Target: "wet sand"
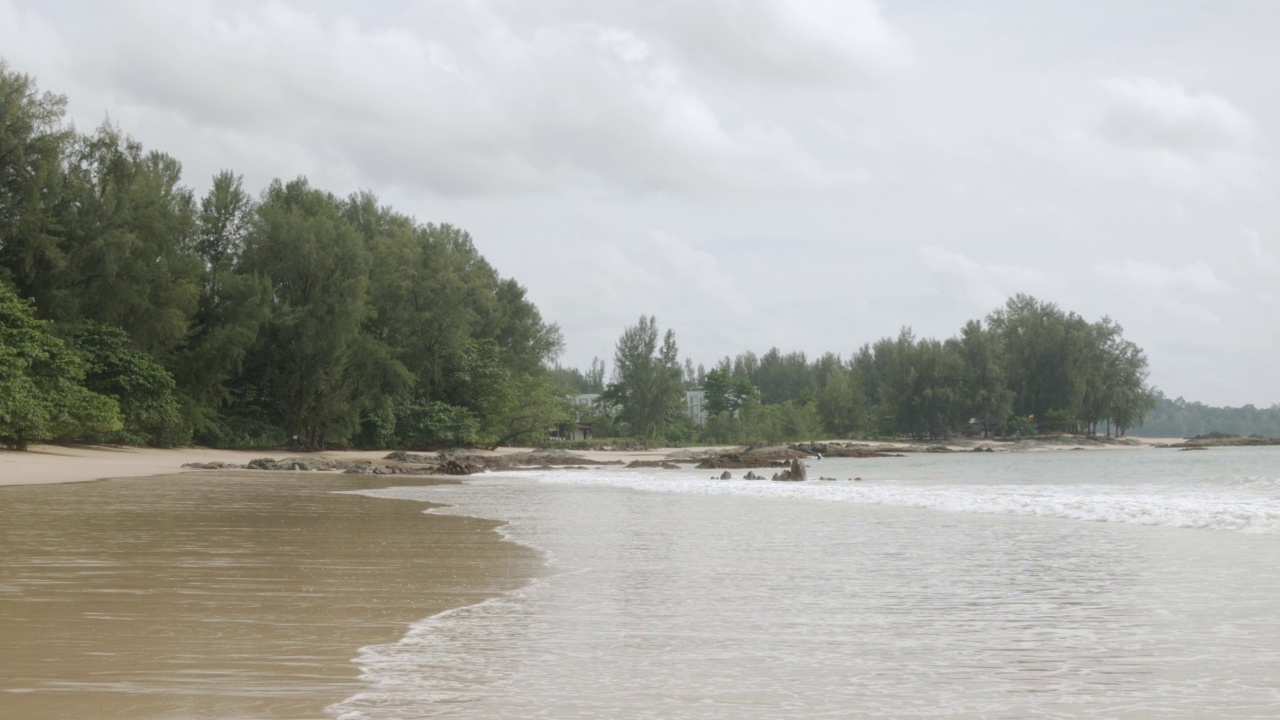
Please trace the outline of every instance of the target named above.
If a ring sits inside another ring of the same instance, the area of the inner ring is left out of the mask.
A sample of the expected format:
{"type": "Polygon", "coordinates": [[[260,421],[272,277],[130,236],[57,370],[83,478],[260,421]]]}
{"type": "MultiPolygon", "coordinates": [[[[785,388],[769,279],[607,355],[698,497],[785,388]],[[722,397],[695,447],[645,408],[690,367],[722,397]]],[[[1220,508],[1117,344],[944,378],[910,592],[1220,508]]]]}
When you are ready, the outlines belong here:
{"type": "Polygon", "coordinates": [[[0,487],[0,715],[28,720],[51,718],[324,718],[326,706],[365,689],[352,660],[363,645],[398,641],[413,621],[509,591],[542,571],[541,559],[530,549],[502,540],[491,521],[423,514],[423,503],[337,494],[332,491],[445,482],[438,480],[311,473],[219,472],[71,484],[0,487]]]}

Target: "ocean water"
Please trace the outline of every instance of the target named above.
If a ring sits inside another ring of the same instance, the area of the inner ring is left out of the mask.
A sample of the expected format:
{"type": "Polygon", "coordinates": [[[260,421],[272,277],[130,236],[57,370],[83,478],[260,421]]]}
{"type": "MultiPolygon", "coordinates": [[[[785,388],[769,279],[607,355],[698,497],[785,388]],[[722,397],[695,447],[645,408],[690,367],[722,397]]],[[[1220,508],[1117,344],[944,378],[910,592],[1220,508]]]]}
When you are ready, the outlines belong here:
{"type": "Polygon", "coordinates": [[[709,480],[710,471],[572,470],[484,475],[460,486],[385,489],[364,494],[449,504],[433,511],[505,520],[505,535],[543,553],[547,573],[513,593],[422,620],[396,643],[365,647],[357,659],[367,689],[328,709],[342,720],[439,718],[1280,718],[1280,448],[1183,452],[1164,450],[933,455],[810,463],[810,475],[839,478],[798,483],[709,480]]]}

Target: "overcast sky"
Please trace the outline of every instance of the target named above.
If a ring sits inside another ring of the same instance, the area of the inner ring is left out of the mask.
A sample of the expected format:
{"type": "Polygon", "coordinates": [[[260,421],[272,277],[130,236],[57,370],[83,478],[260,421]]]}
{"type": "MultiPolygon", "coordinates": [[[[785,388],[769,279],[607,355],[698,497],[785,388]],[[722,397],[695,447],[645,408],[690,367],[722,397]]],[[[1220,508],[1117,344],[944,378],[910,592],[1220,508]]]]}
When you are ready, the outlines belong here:
{"type": "Polygon", "coordinates": [[[566,339],[563,364],[584,367],[597,355],[609,360],[621,329],[647,313],[675,331],[682,354],[704,364],[749,349],[849,353],[908,324],[921,336],[945,337],[1022,291],[1094,320],[1110,314],[1149,355],[1153,383],[1169,395],[1215,404],[1280,403],[1280,206],[1278,198],[1280,3],[1267,0],[1109,0],[1061,2],[998,0],[366,0],[358,4],[323,0],[0,0],[0,57],[68,98],[76,125],[87,130],[109,117],[148,146],[177,156],[198,193],[219,169],[237,170],[256,191],[273,178],[302,175],[340,195],[364,188],[420,220],[461,225],[503,275],[516,277],[566,339]]]}

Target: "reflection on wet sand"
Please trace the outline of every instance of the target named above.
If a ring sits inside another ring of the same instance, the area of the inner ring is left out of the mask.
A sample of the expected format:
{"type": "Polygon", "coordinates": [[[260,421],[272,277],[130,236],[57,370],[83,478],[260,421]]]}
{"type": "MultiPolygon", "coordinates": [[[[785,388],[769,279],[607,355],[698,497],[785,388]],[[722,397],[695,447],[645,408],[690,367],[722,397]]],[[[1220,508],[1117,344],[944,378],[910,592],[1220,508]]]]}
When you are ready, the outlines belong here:
{"type": "Polygon", "coordinates": [[[422,503],[375,499],[331,491],[415,484],[415,480],[291,473],[209,473],[69,485],[0,487],[0,699],[6,716],[26,718],[322,718],[325,706],[362,689],[352,658],[361,646],[401,638],[410,622],[510,590],[538,571],[539,559],[529,549],[501,540],[490,521],[423,514],[422,503]]]}

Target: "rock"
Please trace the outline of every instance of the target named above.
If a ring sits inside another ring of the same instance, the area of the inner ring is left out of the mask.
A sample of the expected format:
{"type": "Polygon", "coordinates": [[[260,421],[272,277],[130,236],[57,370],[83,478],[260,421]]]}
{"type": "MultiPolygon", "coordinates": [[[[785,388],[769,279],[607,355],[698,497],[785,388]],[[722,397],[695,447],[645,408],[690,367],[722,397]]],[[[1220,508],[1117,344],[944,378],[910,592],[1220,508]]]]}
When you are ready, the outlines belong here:
{"type": "Polygon", "coordinates": [[[595,466],[616,465],[624,465],[624,461],[597,461],[560,450],[541,450],[531,452],[485,457],[472,456],[465,460],[482,464],[483,467],[492,470],[506,469],[517,467],[560,466],[591,465],[595,466]]]}
{"type": "Polygon", "coordinates": [[[439,466],[439,472],[449,475],[463,476],[482,471],[486,469],[484,465],[479,465],[459,459],[451,459],[446,461],[439,466]]]}
{"type": "Polygon", "coordinates": [[[777,481],[799,482],[807,480],[807,475],[805,466],[798,458],[792,460],[788,469],[773,476],[772,480],[777,481]]]}
{"type": "Polygon", "coordinates": [[[636,460],[624,466],[628,468],[649,468],[672,469],[680,469],[680,466],[666,461],[642,460],[636,460]]]}
{"type": "Polygon", "coordinates": [[[218,461],[202,463],[197,462],[193,463],[186,463],[182,465],[183,468],[202,469],[209,470],[232,469],[245,469],[246,465],[235,464],[218,461]]]}
{"type": "Polygon", "coordinates": [[[732,480],[732,474],[727,470],[720,475],[720,480],[732,480]]]}
{"type": "Polygon", "coordinates": [[[765,478],[756,474],[752,471],[750,471],[742,478],[745,480],[764,480],[765,478]]]}
{"type": "Polygon", "coordinates": [[[428,464],[435,464],[438,460],[438,456],[431,456],[412,453],[401,451],[394,451],[385,456],[384,460],[407,463],[428,464]]]}
{"type": "Polygon", "coordinates": [[[293,457],[280,460],[269,458],[258,458],[250,461],[245,467],[249,469],[279,471],[305,471],[334,470],[338,464],[334,461],[323,457],[302,458],[293,457]]]}

